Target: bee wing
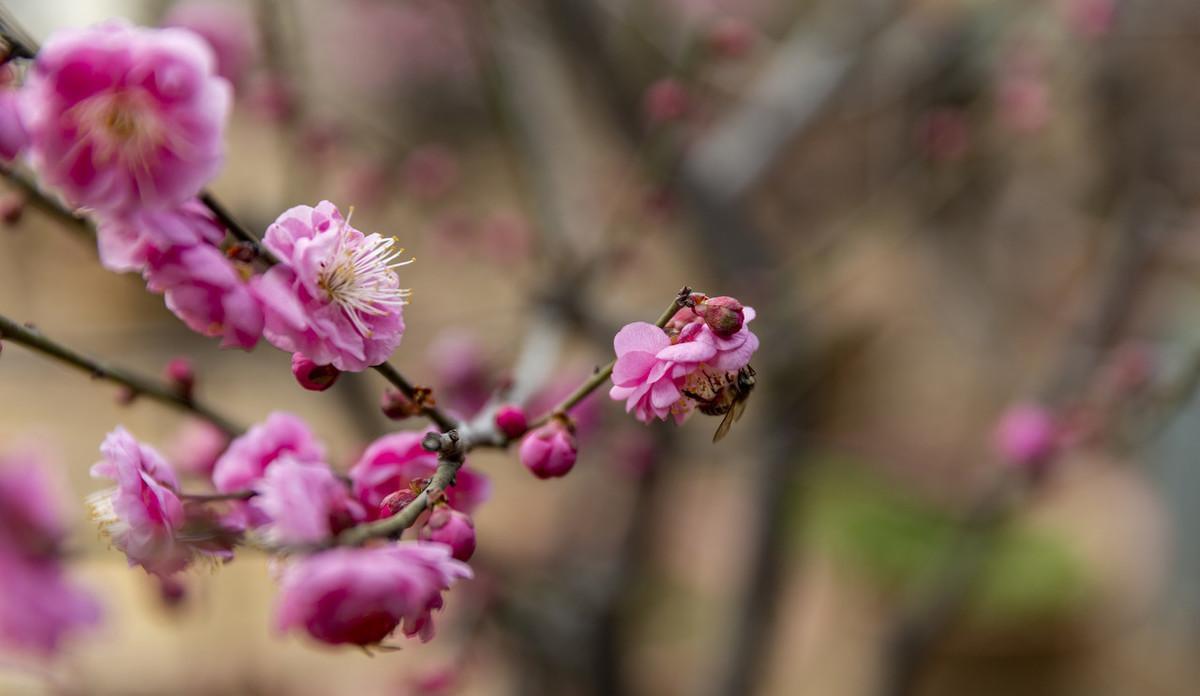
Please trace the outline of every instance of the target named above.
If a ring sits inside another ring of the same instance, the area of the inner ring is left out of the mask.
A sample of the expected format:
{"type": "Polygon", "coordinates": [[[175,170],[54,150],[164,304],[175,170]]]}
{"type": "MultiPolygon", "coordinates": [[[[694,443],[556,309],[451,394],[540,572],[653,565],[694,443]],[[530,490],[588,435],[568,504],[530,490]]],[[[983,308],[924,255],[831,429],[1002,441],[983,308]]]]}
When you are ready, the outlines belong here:
{"type": "Polygon", "coordinates": [[[737,410],[736,406],[725,413],[723,418],[713,436],[712,442],[717,443],[728,434],[735,420],[735,413],[737,410]]]}
{"type": "Polygon", "coordinates": [[[731,407],[730,412],[733,416],[733,421],[736,422],[740,420],[745,411],[748,401],[748,393],[742,398],[738,399],[731,407]]]}

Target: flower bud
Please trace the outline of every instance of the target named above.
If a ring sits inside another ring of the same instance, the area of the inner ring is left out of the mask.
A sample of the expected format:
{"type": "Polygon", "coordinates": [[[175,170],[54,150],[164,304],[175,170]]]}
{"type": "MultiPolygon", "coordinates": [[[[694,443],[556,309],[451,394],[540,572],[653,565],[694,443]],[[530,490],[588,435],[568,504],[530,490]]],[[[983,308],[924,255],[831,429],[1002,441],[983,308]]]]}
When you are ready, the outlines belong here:
{"type": "Polygon", "coordinates": [[[691,111],[691,99],[686,87],[678,80],[671,78],[664,78],[655,82],[646,89],[643,99],[643,107],[647,121],[652,125],[661,125],[680,121],[691,111]]]}
{"type": "Polygon", "coordinates": [[[389,517],[399,512],[409,504],[417,497],[417,493],[407,487],[393,492],[384,497],[380,504],[379,511],[380,518],[389,517]]]}
{"type": "Polygon", "coordinates": [[[402,420],[417,415],[420,411],[420,407],[405,395],[397,390],[389,389],[384,392],[381,398],[380,406],[384,415],[391,420],[402,420]]]}
{"type": "Polygon", "coordinates": [[[20,221],[26,206],[26,199],[24,195],[14,193],[0,197],[0,220],[7,225],[15,225],[20,221]]]}
{"type": "Polygon", "coordinates": [[[519,457],[523,465],[539,478],[544,479],[565,476],[573,467],[577,457],[577,442],[574,435],[565,424],[556,420],[528,434],[520,444],[519,457]]]}
{"type": "Polygon", "coordinates": [[[441,543],[450,547],[453,558],[466,562],[474,553],[476,546],[476,538],[474,526],[468,515],[446,506],[440,506],[431,513],[427,524],[420,530],[420,540],[441,543]]]}
{"type": "Polygon", "coordinates": [[[500,407],[494,415],[494,421],[497,428],[506,438],[510,440],[518,438],[525,434],[528,428],[527,416],[521,407],[513,404],[507,404],[500,407]]]}
{"type": "Polygon", "coordinates": [[[719,296],[707,300],[697,306],[696,311],[717,336],[725,338],[733,336],[742,328],[744,321],[743,305],[736,299],[726,296],[719,296]]]}
{"type": "Polygon", "coordinates": [[[1041,468],[1055,455],[1058,445],[1059,428],[1053,414],[1043,406],[1036,404],[1021,404],[1009,408],[1002,416],[997,426],[994,437],[994,445],[999,456],[1011,464],[1023,467],[1041,468]]]}
{"type": "Polygon", "coordinates": [[[744,57],[753,45],[756,37],[754,28],[743,19],[736,17],[728,16],[718,20],[708,28],[706,39],[708,46],[713,53],[725,59],[736,59],[744,57]]]}
{"type": "Polygon", "coordinates": [[[195,375],[193,365],[187,357],[175,357],[168,362],[164,370],[164,375],[166,379],[183,398],[191,399],[195,384],[195,375]]]}
{"type": "Polygon", "coordinates": [[[341,372],[333,365],[320,365],[299,353],[293,353],[291,365],[292,372],[300,386],[307,390],[314,391],[323,391],[331,387],[336,381],[341,372]]]}

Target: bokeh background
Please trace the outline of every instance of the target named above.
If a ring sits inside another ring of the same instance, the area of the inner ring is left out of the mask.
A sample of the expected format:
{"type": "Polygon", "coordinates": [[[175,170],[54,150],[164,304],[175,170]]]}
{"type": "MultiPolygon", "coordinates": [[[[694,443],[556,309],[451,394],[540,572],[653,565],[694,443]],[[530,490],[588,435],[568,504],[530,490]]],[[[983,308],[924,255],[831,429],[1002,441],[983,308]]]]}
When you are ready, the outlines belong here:
{"type": "MultiPolygon", "coordinates": [[[[189,574],[183,600],[166,601],[155,582],[97,539],[82,498],[103,485],[86,476],[104,434],[119,423],[170,454],[187,420],[152,403],[122,404],[117,390],[11,344],[0,355],[0,446],[33,443],[54,453],[77,508],[77,574],[104,598],[106,622],[48,665],[0,655],[0,692],[94,694],[1023,694],[1195,694],[1200,673],[1200,464],[1197,193],[1200,182],[1200,6],[1189,0],[393,0],[197,2],[9,0],[3,4],[35,37],[117,16],[153,26],[189,12],[217,23],[216,38],[244,48],[225,168],[212,190],[258,234],[286,207],[326,199],[355,208],[356,227],[396,235],[418,261],[403,272],[414,292],[404,341],[392,362],[463,414],[509,382],[544,404],[611,358],[611,335],[625,322],[654,319],[684,283],[758,308],[758,385],[745,418],[721,444],[708,442],[717,421],[697,415],[683,426],[638,424],[600,392],[581,407],[581,461],[566,479],[537,481],[508,453],[478,452],[471,463],[494,478],[494,497],[477,513],[476,579],[449,593],[436,640],[370,656],[277,635],[270,622],[275,588],[269,559],[247,552],[226,567],[189,574]],[[1010,404],[1037,401],[1062,422],[1063,453],[1036,476],[1014,469],[993,452],[992,426],[1010,404]]],[[[0,311],[82,351],[154,375],[180,354],[196,362],[200,395],[249,424],[280,408],[305,416],[344,468],[370,439],[398,426],[378,413],[384,382],[371,372],[316,394],[295,385],[285,355],[264,344],[245,355],[188,332],[136,278],[104,272],[87,235],[31,204],[22,209],[20,189],[6,188],[0,244],[0,311]]]]}

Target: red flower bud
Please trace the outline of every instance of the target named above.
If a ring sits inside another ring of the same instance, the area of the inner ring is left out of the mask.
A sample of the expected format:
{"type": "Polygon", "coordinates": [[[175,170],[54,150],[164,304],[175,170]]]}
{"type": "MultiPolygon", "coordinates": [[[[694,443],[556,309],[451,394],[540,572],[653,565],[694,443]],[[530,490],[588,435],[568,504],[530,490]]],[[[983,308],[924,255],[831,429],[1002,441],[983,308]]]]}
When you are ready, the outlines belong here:
{"type": "Polygon", "coordinates": [[[420,529],[420,540],[446,544],[451,548],[452,558],[466,562],[473,554],[476,547],[476,536],[472,521],[466,514],[445,506],[440,506],[432,512],[426,525],[420,529]]]}
{"type": "Polygon", "coordinates": [[[389,517],[397,513],[409,504],[417,497],[417,493],[410,489],[404,488],[393,492],[384,497],[380,504],[379,513],[381,517],[389,517]]]}
{"type": "Polygon", "coordinates": [[[721,296],[708,299],[696,307],[696,311],[715,334],[723,338],[727,338],[737,333],[742,327],[744,322],[743,305],[736,299],[726,296],[721,296]]]}
{"type": "Polygon", "coordinates": [[[341,372],[333,365],[319,365],[299,353],[295,353],[292,357],[291,366],[292,372],[300,386],[307,390],[314,391],[323,391],[331,387],[336,381],[341,372]]]}
{"type": "Polygon", "coordinates": [[[168,362],[164,370],[164,376],[182,397],[190,399],[193,393],[195,384],[195,375],[193,365],[187,357],[175,357],[168,362]]]}
{"type": "Polygon", "coordinates": [[[405,395],[397,390],[389,389],[383,393],[380,403],[381,410],[386,417],[392,420],[402,420],[419,414],[421,408],[405,395]]]}
{"type": "Polygon", "coordinates": [[[500,407],[494,415],[494,421],[497,428],[506,438],[511,440],[521,437],[528,430],[528,420],[524,411],[519,405],[507,404],[500,407]]]}

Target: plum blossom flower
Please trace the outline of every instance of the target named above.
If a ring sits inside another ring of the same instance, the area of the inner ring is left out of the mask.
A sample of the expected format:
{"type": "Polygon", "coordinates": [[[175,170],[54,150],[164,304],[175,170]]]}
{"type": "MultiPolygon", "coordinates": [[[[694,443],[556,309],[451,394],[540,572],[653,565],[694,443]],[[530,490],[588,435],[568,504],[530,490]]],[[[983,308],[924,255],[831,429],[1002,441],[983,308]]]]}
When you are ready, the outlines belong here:
{"type": "Polygon", "coordinates": [[[997,425],[994,434],[994,445],[997,452],[1005,461],[1018,466],[1040,468],[1057,452],[1059,441],[1059,426],[1053,414],[1042,405],[1028,403],[1013,406],[1004,413],[997,425]]]}
{"type": "Polygon", "coordinates": [[[202,244],[218,245],[225,236],[225,230],[216,221],[209,210],[197,199],[193,198],[176,207],[164,209],[137,209],[126,213],[97,215],[97,239],[101,263],[107,269],[116,272],[143,271],[152,252],[164,252],[174,246],[187,247],[202,244]]]}
{"type": "Polygon", "coordinates": [[[11,88],[1,88],[0,93],[0,160],[11,162],[24,152],[29,142],[29,136],[22,119],[19,106],[19,91],[11,88]]]}
{"type": "Polygon", "coordinates": [[[92,467],[91,473],[94,478],[110,478],[117,482],[117,487],[93,494],[88,500],[94,518],[116,547],[127,555],[130,565],[140,565],[153,575],[168,575],[183,569],[190,560],[190,553],[176,541],[176,533],[184,527],[185,517],[183,505],[176,493],[178,486],[177,478],[166,462],[156,450],[139,442],[121,426],[107,435],[101,446],[103,460],[92,467]]]}
{"type": "MultiPolygon", "coordinates": [[[[371,515],[378,516],[381,503],[389,494],[410,488],[412,484],[433,476],[437,466],[437,456],[423,448],[421,442],[425,433],[408,431],[389,434],[377,439],[365,450],[349,473],[354,494],[371,515]]],[[[469,513],[490,496],[490,479],[483,474],[464,467],[457,472],[455,484],[446,489],[446,500],[451,507],[469,513]]]]}
{"type": "Polygon", "coordinates": [[[410,291],[401,288],[395,269],[412,261],[397,261],[403,250],[393,249],[394,239],[376,234],[365,235],[350,225],[333,204],[323,200],[316,208],[301,205],[284,212],[266,231],[264,245],[283,261],[255,279],[255,292],[262,302],[265,318],[264,337],[279,349],[303,355],[319,365],[330,364],[343,371],[359,371],[384,362],[399,344],[405,328],[401,310],[410,291]]]}
{"type": "Polygon", "coordinates": [[[189,419],[178,429],[167,447],[168,460],[180,471],[190,474],[207,477],[211,475],[216,462],[229,444],[229,438],[225,433],[210,422],[200,419],[189,419]]]}
{"type": "Polygon", "coordinates": [[[88,28],[57,31],[44,44],[22,90],[22,119],[28,132],[31,164],[44,181],[61,192],[71,205],[99,210],[128,212],[138,208],[170,208],[192,198],[217,172],[223,161],[222,137],[231,102],[231,85],[215,74],[213,52],[201,38],[188,30],[139,28],[122,21],[112,21],[88,28]]]}
{"type": "Polygon", "coordinates": [[[465,562],[469,560],[476,548],[476,536],[474,526],[469,516],[446,506],[438,506],[429,516],[428,520],[419,532],[419,538],[423,541],[444,544],[450,548],[453,558],[465,562]]]}
{"type": "Polygon", "coordinates": [[[214,245],[199,244],[192,246],[173,246],[163,251],[152,250],[148,255],[148,266],[145,274],[148,290],[164,293],[166,306],[193,331],[208,336],[221,336],[221,347],[253,348],[263,331],[263,312],[256,297],[232,263],[214,245]]]}
{"type": "Polygon", "coordinates": [[[69,582],[60,563],[50,559],[27,559],[0,548],[0,576],[3,580],[3,590],[0,594],[0,648],[13,649],[48,657],[58,651],[67,637],[81,629],[98,623],[101,617],[100,607],[92,594],[69,582]]]}
{"type": "Polygon", "coordinates": [[[338,369],[330,365],[319,365],[301,354],[297,353],[292,355],[291,366],[292,374],[302,388],[312,391],[324,391],[333,386],[340,374],[338,369]]]}
{"type": "Polygon", "coordinates": [[[66,534],[59,496],[42,460],[32,451],[8,454],[0,457],[0,553],[7,551],[40,557],[54,555],[66,534]]]}
{"type": "Polygon", "coordinates": [[[216,73],[236,86],[241,83],[257,57],[258,50],[257,33],[253,17],[248,7],[240,3],[222,2],[211,0],[191,0],[175,4],[163,20],[163,26],[183,28],[194,32],[207,42],[213,51],[216,61],[216,73]]]}
{"type": "Polygon", "coordinates": [[[248,503],[269,520],[262,529],[263,536],[272,543],[295,544],[315,543],[326,539],[366,518],[360,504],[351,498],[348,488],[327,465],[299,461],[286,455],[268,467],[263,477],[256,482],[254,489],[259,494],[248,503]]]}
{"type": "Polygon", "coordinates": [[[288,566],[283,574],[277,612],[277,626],[283,631],[302,629],[315,639],[327,643],[365,646],[378,644],[399,627],[406,636],[419,635],[422,641],[428,641],[434,634],[432,611],[443,606],[442,593],[458,580],[473,577],[468,565],[452,558],[449,547],[437,543],[400,542],[383,546],[356,549],[338,548],[308,556],[288,566]]]}
{"type": "Polygon", "coordinates": [[[304,463],[324,463],[326,451],[304,421],[297,416],[286,412],[272,412],[263,423],[256,425],[234,440],[215,464],[213,472],[213,482],[217,490],[223,492],[233,492],[249,488],[265,474],[269,466],[285,455],[291,459],[304,463]]]}
{"type": "Polygon", "coordinates": [[[577,458],[578,448],[575,436],[568,427],[558,420],[554,420],[544,426],[531,432],[523,439],[519,449],[519,458],[522,464],[538,478],[545,479],[564,476],[572,469],[577,458]]]}
{"type": "Polygon", "coordinates": [[[647,422],[654,418],[665,420],[672,415],[680,423],[689,415],[696,403],[684,393],[692,382],[716,374],[730,374],[746,366],[759,345],[759,339],[747,326],[757,316],[754,308],[738,304],[741,317],[740,325],[732,334],[723,311],[720,320],[713,320],[714,313],[702,307],[680,309],[663,330],[646,322],[634,322],[622,328],[613,340],[617,359],[613,369],[610,397],[615,400],[626,400],[626,412],[633,411],[638,419],[647,422]]]}

